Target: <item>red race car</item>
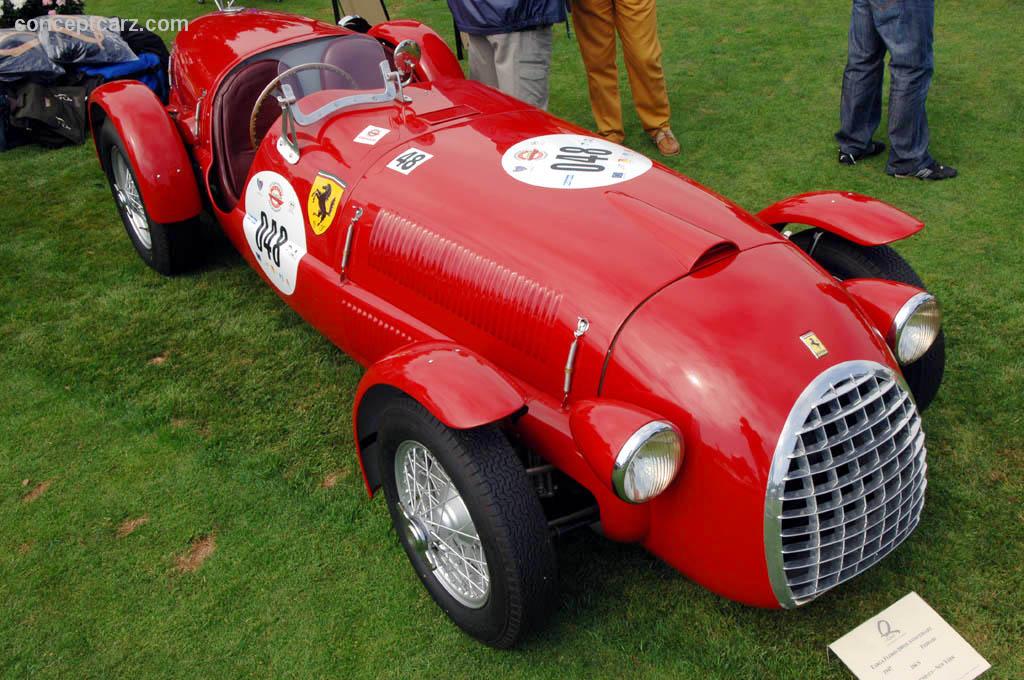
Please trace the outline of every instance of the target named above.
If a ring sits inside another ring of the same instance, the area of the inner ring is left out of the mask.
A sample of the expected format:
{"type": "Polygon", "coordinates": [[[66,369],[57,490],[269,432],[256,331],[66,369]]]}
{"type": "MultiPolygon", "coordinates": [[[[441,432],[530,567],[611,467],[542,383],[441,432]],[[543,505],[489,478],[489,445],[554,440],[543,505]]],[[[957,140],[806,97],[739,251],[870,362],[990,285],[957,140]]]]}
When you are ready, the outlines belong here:
{"type": "Polygon", "coordinates": [[[437,33],[415,21],[389,21],[364,32],[279,12],[231,9],[200,18],[177,37],[170,66],[171,94],[166,107],[140,82],[116,82],[95,90],[88,108],[99,155],[129,237],[142,259],[162,275],[193,265],[197,218],[206,211],[279,298],[366,368],[352,410],[359,461],[369,494],[382,488],[401,543],[425,588],[457,625],[486,644],[507,648],[542,620],[556,598],[555,536],[596,523],[609,539],[639,543],[684,574],[723,596],[759,607],[796,607],[867,570],[906,540],[921,518],[926,482],[925,448],[920,413],[939,389],[945,359],[939,307],[910,266],[888,244],[918,232],[924,225],[896,208],[857,194],[830,192],[791,197],[753,215],[667,167],[464,77],[456,58],[437,33]]]}

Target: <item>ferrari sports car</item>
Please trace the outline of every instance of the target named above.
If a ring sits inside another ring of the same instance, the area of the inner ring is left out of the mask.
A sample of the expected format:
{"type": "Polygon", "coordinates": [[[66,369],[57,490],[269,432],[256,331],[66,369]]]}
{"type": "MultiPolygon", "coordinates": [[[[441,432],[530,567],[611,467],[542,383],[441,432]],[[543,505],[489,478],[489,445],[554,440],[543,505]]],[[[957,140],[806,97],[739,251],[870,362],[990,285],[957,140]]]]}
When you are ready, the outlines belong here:
{"type": "Polygon", "coordinates": [[[171,95],[165,106],[140,82],[109,83],[93,93],[88,110],[100,161],[134,249],[157,273],[174,274],[202,261],[198,222],[216,222],[255,272],[284,302],[366,369],[353,404],[354,437],[367,492],[383,491],[398,538],[426,590],[459,627],[486,644],[507,648],[545,620],[558,595],[554,541],[568,531],[592,526],[609,539],[640,544],[684,575],[723,596],[758,607],[791,608],[805,604],[871,568],[909,537],[922,517],[927,465],[920,412],[937,396],[945,361],[939,306],[912,268],[889,245],[924,228],[917,219],[874,199],[841,191],[792,196],[753,214],[644,156],[464,77],[458,61],[437,33],[415,21],[395,20],[362,31],[346,29],[335,2],[335,24],[277,12],[225,8],[197,20],[175,40],[170,67],[171,95]]]}

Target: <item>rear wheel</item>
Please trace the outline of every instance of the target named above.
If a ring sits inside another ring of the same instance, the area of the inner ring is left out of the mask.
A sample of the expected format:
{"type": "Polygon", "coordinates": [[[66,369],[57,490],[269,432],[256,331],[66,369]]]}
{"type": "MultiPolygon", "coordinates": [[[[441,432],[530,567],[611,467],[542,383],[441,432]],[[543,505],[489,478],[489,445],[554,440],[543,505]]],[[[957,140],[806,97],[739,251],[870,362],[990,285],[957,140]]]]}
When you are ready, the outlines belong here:
{"type": "Polygon", "coordinates": [[[447,615],[468,634],[488,645],[503,648],[512,647],[525,633],[542,623],[556,598],[556,560],[543,511],[522,466],[504,435],[493,425],[464,431],[447,428],[415,401],[402,397],[386,408],[381,418],[382,480],[393,524],[409,559],[428,592],[447,615]]]}
{"type": "MultiPolygon", "coordinates": [[[[840,280],[855,278],[877,278],[891,280],[925,289],[924,283],[914,270],[895,250],[888,246],[861,246],[829,233],[812,229],[794,235],[791,240],[806,252],[829,273],[840,280]]],[[[932,347],[919,359],[913,363],[902,367],[902,371],[920,410],[928,407],[938,392],[944,373],[945,359],[944,334],[941,330],[932,347]]]]}
{"type": "Polygon", "coordinates": [[[173,275],[194,267],[197,261],[196,237],[197,233],[197,223],[193,221],[171,224],[156,223],[150,217],[139,188],[139,184],[124,144],[111,121],[107,119],[103,124],[99,138],[99,154],[114,198],[127,233],[135,249],[144,262],[159,273],[166,275],[173,275]]]}

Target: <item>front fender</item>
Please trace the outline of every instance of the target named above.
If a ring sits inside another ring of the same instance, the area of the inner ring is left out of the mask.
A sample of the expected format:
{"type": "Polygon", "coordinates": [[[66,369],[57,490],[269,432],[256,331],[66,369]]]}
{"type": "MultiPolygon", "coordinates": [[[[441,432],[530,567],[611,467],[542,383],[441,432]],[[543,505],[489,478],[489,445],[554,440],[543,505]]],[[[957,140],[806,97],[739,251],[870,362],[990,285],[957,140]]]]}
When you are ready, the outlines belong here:
{"type": "Polygon", "coordinates": [[[91,94],[89,101],[89,121],[99,155],[99,133],[104,121],[109,119],[123,141],[138,183],[141,194],[150,218],[157,223],[171,224],[196,218],[202,210],[202,204],[190,159],[176,127],[158,98],[147,86],[137,81],[120,81],[102,85],[91,94]]]}
{"type": "Polygon", "coordinates": [[[421,47],[422,55],[417,74],[422,81],[433,81],[443,78],[465,79],[464,74],[458,60],[441,36],[428,26],[414,20],[396,20],[379,24],[370,29],[369,35],[395,46],[402,41],[408,39],[415,40],[421,47]]]}
{"type": "Polygon", "coordinates": [[[381,483],[376,459],[379,453],[376,446],[380,413],[391,399],[404,394],[417,401],[446,426],[458,430],[470,429],[499,421],[524,409],[525,397],[506,375],[484,359],[464,348],[449,342],[429,342],[405,347],[370,366],[357,388],[354,406],[355,437],[360,464],[368,491],[371,495],[381,483]]]}
{"type": "Polygon", "coordinates": [[[832,192],[811,193],[794,196],[769,206],[757,214],[758,218],[778,229],[790,222],[819,228],[863,246],[878,246],[904,239],[920,231],[925,226],[920,220],[886,203],[870,197],[850,192],[832,192]]]}

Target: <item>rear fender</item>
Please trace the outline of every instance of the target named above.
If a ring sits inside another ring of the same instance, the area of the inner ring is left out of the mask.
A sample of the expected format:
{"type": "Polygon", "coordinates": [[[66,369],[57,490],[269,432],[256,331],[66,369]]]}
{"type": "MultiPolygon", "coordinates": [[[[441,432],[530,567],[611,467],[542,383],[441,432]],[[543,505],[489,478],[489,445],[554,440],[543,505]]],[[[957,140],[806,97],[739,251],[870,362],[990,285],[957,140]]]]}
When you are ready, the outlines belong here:
{"type": "MultiPolygon", "coordinates": [[[[124,144],[149,216],[155,223],[170,224],[195,219],[203,209],[190,159],[176,127],[158,98],[148,87],[137,81],[118,81],[98,87],[90,96],[88,109],[90,126],[99,156],[99,134],[105,120],[110,119],[124,144]]],[[[101,165],[105,167],[106,161],[100,157],[101,165]]]]}
{"type": "Polygon", "coordinates": [[[380,414],[394,398],[405,395],[415,400],[446,426],[458,430],[470,429],[499,421],[524,410],[526,400],[521,392],[505,374],[481,357],[453,343],[443,342],[430,342],[406,347],[372,365],[362,379],[357,389],[354,406],[355,437],[360,464],[368,492],[372,495],[380,485],[378,434],[380,414]]]}
{"type": "Polygon", "coordinates": [[[420,45],[422,53],[420,64],[417,70],[417,75],[420,81],[432,81],[444,78],[465,79],[464,74],[458,60],[441,36],[424,24],[411,20],[395,20],[379,24],[370,29],[369,34],[378,39],[395,46],[402,41],[409,39],[414,40],[420,45]]]}
{"type": "Polygon", "coordinates": [[[904,239],[920,231],[925,226],[920,220],[886,203],[870,197],[850,192],[818,192],[794,196],[769,206],[757,214],[758,218],[779,230],[788,224],[798,224],[816,227],[863,246],[878,246],[904,239]]]}

